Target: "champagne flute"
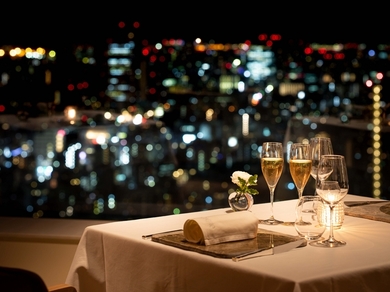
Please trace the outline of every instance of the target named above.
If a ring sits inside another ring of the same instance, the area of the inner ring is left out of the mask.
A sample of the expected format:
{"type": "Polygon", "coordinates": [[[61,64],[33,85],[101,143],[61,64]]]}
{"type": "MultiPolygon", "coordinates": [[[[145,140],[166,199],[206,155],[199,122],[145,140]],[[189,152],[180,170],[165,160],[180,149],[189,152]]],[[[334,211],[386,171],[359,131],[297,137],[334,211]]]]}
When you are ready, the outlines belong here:
{"type": "MultiPolygon", "coordinates": [[[[301,143],[293,143],[290,148],[289,155],[289,167],[290,173],[298,192],[298,201],[300,200],[303,194],[303,191],[310,177],[312,166],[312,161],[310,158],[310,145],[301,143]]],[[[307,225],[311,223],[305,222],[302,218],[294,224],[307,225]]],[[[308,209],[306,210],[302,210],[302,212],[312,212],[313,209],[308,209]]]]}
{"type": "Polygon", "coordinates": [[[329,205],[330,213],[330,231],[328,239],[310,243],[311,245],[319,247],[336,247],[345,246],[346,242],[335,239],[333,229],[333,216],[334,208],[347,194],[349,187],[347,169],[344,156],[340,155],[322,155],[317,170],[316,189],[317,193],[325,203],[329,205]]]}
{"type": "Polygon", "coordinates": [[[268,219],[264,220],[260,220],[260,224],[276,225],[284,222],[274,218],[273,210],[274,194],[275,189],[278,182],[281,176],[283,169],[284,160],[283,155],[284,154],[283,149],[282,143],[278,142],[266,142],[262,144],[261,157],[261,167],[264,178],[267,184],[270,191],[271,215],[268,219]]]}
{"type": "Polygon", "coordinates": [[[310,145],[301,143],[292,143],[289,153],[289,167],[290,173],[298,192],[298,199],[302,198],[303,191],[309,179],[311,173],[312,167],[312,161],[310,158],[310,145]]]}

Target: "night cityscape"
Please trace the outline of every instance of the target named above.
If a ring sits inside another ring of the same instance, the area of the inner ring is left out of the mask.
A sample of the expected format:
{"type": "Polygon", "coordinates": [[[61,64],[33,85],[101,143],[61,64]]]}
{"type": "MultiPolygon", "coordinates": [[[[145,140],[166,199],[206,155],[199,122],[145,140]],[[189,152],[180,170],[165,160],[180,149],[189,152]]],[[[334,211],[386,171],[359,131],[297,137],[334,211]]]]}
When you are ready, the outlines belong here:
{"type": "MultiPolygon", "coordinates": [[[[334,152],[346,156],[350,183],[349,194],[386,199],[390,198],[389,166],[390,162],[390,42],[354,40],[328,42],[314,41],[310,37],[294,38],[287,34],[258,29],[251,38],[235,36],[233,41],[192,37],[192,33],[166,38],[148,34],[140,20],[115,20],[102,33],[101,37],[85,41],[42,43],[32,37],[21,44],[7,37],[0,44],[0,215],[5,216],[125,220],[228,207],[227,197],[234,189],[230,176],[236,169],[259,175],[257,203],[269,201],[269,192],[261,173],[259,155],[262,143],[268,141],[281,141],[287,150],[290,143],[307,141],[313,136],[329,136],[332,140],[334,152]]],[[[287,159],[275,195],[275,201],[297,198],[297,191],[289,173],[287,159]]],[[[310,179],[303,194],[314,193],[314,180],[310,179]]]]}

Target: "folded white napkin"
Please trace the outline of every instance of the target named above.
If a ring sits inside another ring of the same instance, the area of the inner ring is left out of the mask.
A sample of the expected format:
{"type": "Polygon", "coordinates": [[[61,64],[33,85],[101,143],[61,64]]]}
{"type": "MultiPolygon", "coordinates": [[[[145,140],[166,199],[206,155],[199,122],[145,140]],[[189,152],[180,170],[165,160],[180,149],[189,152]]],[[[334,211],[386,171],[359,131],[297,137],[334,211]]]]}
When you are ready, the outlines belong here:
{"type": "Polygon", "coordinates": [[[185,239],[190,242],[209,245],[232,241],[242,240],[255,238],[257,236],[258,224],[259,220],[254,214],[249,211],[240,211],[238,212],[228,213],[224,214],[198,218],[194,219],[188,219],[184,224],[183,231],[185,239]]]}

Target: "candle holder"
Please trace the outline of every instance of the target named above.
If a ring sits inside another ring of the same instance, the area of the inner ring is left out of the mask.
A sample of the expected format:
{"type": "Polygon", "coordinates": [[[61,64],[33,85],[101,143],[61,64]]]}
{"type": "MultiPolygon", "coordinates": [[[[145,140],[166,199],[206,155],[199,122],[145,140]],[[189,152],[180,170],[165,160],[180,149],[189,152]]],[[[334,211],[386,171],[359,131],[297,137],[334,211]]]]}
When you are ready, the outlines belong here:
{"type": "MultiPolygon", "coordinates": [[[[325,204],[319,204],[318,207],[317,212],[319,224],[324,225],[328,228],[330,227],[331,218],[330,217],[330,209],[328,204],[324,203],[325,204]]],[[[344,219],[344,203],[345,202],[341,201],[339,203],[335,205],[333,213],[333,228],[336,229],[340,229],[343,223],[344,219]]]]}

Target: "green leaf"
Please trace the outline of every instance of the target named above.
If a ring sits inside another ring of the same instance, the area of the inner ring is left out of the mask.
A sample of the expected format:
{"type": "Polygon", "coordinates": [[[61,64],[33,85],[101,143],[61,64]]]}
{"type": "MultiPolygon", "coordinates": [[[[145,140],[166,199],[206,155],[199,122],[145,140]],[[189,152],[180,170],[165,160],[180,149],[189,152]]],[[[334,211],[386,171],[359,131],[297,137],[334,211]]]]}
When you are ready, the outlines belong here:
{"type": "Polygon", "coordinates": [[[240,177],[238,177],[238,179],[240,183],[240,187],[243,188],[245,186],[246,182],[245,180],[240,177]]]}
{"type": "Polygon", "coordinates": [[[248,189],[248,193],[252,195],[256,195],[259,194],[258,190],[250,188],[248,189]]]}
{"type": "Polygon", "coordinates": [[[258,176],[256,173],[255,175],[253,175],[249,178],[248,182],[248,186],[252,185],[256,185],[257,184],[257,180],[258,176]]]}

